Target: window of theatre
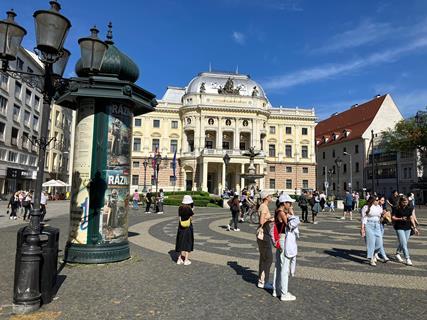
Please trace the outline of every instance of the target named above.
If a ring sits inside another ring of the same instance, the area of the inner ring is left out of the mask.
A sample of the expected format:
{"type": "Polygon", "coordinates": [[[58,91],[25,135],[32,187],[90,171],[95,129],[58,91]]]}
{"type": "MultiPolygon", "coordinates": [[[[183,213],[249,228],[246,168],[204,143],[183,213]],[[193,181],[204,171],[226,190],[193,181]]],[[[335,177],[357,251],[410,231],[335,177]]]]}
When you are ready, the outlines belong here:
{"type": "Polygon", "coordinates": [[[308,174],[309,172],[309,171],[308,167],[303,167],[302,170],[303,175],[304,174],[308,174]]]}
{"type": "Polygon", "coordinates": [[[173,120],[172,122],[171,120],[171,128],[173,129],[177,129],[178,127],[178,121],[173,120]]]}
{"type": "Polygon", "coordinates": [[[292,179],[286,179],[286,189],[292,189],[292,179]]]}
{"type": "Polygon", "coordinates": [[[153,122],[153,128],[160,128],[160,120],[158,119],[154,119],[153,122]]]}
{"type": "Polygon", "coordinates": [[[270,134],[275,134],[276,132],[276,127],[274,126],[270,126],[270,131],[269,129],[270,134]]]}
{"type": "Polygon", "coordinates": [[[231,126],[231,119],[226,119],[225,123],[227,126],[231,126]]]}
{"type": "Polygon", "coordinates": [[[210,125],[214,125],[215,122],[213,118],[209,118],[208,120],[208,124],[210,125]]]}
{"type": "Polygon", "coordinates": [[[302,180],[302,188],[304,189],[308,189],[308,180],[302,180]]]}
{"type": "Polygon", "coordinates": [[[248,121],[246,120],[243,121],[243,126],[246,127],[248,126],[248,121]]]}
{"type": "Polygon", "coordinates": [[[138,185],[139,183],[139,175],[132,175],[132,185],[138,185]]]}
{"type": "Polygon", "coordinates": [[[141,127],[142,123],[142,119],[136,118],[134,119],[135,127],[141,127]]]}
{"type": "Polygon", "coordinates": [[[308,157],[308,146],[302,146],[301,150],[301,154],[302,158],[307,159],[308,157]]]}
{"type": "Polygon", "coordinates": [[[275,179],[269,179],[269,187],[270,189],[274,189],[276,188],[275,179]]]}
{"type": "Polygon", "coordinates": [[[287,166],[286,169],[286,173],[292,173],[292,167],[291,166],[287,166]]]}
{"type": "Polygon", "coordinates": [[[269,166],[270,173],[271,172],[275,172],[276,171],[275,168],[276,170],[275,166],[269,166]]]}
{"type": "Polygon", "coordinates": [[[269,156],[271,157],[275,157],[275,145],[273,144],[269,144],[269,156]]]}

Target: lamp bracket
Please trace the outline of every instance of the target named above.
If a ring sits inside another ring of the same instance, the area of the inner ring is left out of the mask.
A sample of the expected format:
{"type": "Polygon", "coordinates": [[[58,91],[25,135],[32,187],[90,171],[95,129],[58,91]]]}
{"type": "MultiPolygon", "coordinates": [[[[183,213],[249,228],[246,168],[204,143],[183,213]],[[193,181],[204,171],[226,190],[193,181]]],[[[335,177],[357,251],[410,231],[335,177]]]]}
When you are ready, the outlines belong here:
{"type": "Polygon", "coordinates": [[[46,151],[49,144],[53,141],[57,142],[56,141],[58,140],[54,137],[48,138],[44,137],[36,138],[31,138],[28,136],[24,136],[23,135],[22,140],[28,140],[33,146],[37,146],[38,147],[44,151],[46,151]]]}

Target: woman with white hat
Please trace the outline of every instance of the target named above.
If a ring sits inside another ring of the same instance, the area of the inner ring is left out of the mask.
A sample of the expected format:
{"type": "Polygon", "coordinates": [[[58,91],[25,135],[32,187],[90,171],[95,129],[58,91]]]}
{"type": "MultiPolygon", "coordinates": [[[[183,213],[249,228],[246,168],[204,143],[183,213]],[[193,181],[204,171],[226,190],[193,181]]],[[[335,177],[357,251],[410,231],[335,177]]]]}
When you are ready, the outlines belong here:
{"type": "Polygon", "coordinates": [[[261,191],[260,197],[262,202],[258,210],[260,224],[257,233],[257,241],[260,255],[259,260],[259,273],[258,288],[272,289],[272,284],[268,282],[270,273],[270,270],[273,260],[272,248],[270,234],[270,223],[275,221],[269,210],[268,205],[272,200],[271,194],[265,191],[261,191]]]}
{"type": "Polygon", "coordinates": [[[176,240],[176,244],[175,251],[179,253],[179,256],[177,260],[177,264],[191,265],[191,261],[189,259],[189,252],[193,251],[194,245],[194,237],[192,221],[192,216],[194,215],[193,208],[193,201],[191,195],[184,195],[182,202],[182,204],[179,208],[178,212],[179,216],[179,222],[176,240]]]}

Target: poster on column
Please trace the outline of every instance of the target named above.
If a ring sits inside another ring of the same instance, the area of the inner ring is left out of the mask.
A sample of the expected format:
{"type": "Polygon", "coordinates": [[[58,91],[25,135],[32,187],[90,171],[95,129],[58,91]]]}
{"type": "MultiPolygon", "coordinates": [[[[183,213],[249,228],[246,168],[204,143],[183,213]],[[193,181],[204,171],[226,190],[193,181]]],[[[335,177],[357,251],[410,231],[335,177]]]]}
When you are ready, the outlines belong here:
{"type": "Polygon", "coordinates": [[[75,139],[75,147],[73,161],[73,169],[70,211],[70,226],[69,241],[78,244],[86,244],[89,221],[89,191],[87,187],[90,183],[92,148],[92,142],[94,123],[94,108],[92,104],[88,104],[87,106],[83,106],[78,110],[77,115],[75,139]]]}
{"type": "Polygon", "coordinates": [[[103,243],[119,243],[127,240],[128,226],[129,188],[131,140],[131,135],[132,113],[129,108],[121,104],[111,104],[107,106],[108,114],[108,131],[107,160],[105,176],[107,180],[107,189],[105,193],[104,206],[102,210],[100,225],[100,231],[103,243]]]}

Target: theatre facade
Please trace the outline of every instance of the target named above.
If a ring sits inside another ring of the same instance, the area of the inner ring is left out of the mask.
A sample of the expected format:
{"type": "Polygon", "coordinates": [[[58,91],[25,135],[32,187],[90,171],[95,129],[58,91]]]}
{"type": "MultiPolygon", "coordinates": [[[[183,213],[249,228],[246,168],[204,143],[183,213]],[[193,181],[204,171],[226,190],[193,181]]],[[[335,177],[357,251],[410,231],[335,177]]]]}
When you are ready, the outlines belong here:
{"type": "Polygon", "coordinates": [[[261,152],[255,159],[256,173],[265,174],[264,178],[258,181],[259,189],[272,191],[283,190],[293,194],[315,187],[315,114],[314,109],[275,107],[271,105],[262,87],[247,75],[218,72],[203,72],[190,81],[186,87],[169,87],[157,106],[156,111],[135,118],[133,128],[133,144],[131,178],[131,190],[155,188],[156,179],[153,156],[158,151],[164,159],[159,166],[158,187],[168,191],[177,190],[200,190],[220,195],[226,187],[239,191],[245,186],[241,174],[246,172],[250,159],[242,155],[243,151],[253,147],[261,152]],[[231,160],[226,167],[223,159],[227,153],[231,160]]]}

